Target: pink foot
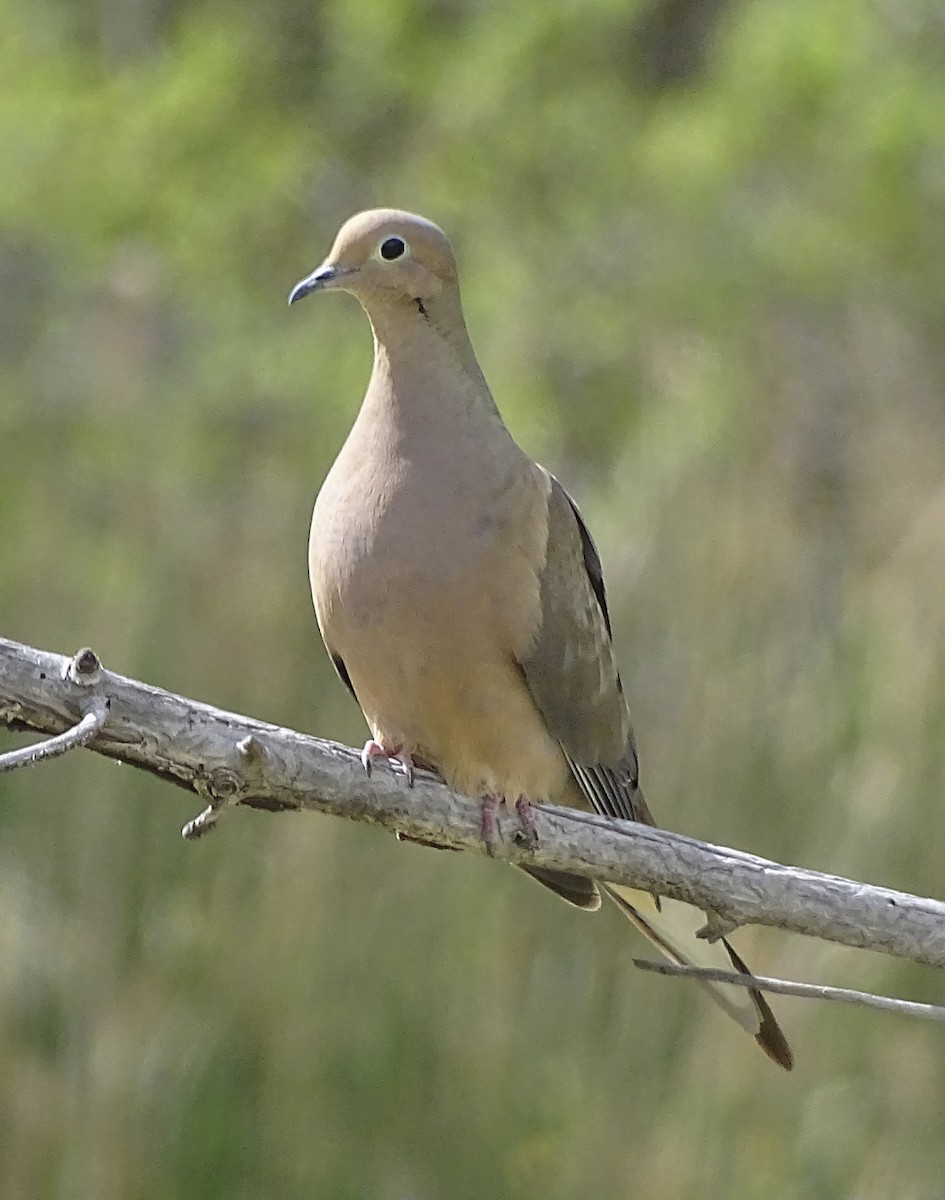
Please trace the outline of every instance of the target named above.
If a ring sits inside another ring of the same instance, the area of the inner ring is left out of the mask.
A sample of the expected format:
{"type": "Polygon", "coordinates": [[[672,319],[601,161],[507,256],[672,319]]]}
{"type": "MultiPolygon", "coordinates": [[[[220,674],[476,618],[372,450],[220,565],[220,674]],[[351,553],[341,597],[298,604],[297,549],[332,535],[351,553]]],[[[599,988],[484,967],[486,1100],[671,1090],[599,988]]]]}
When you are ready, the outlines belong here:
{"type": "Polygon", "coordinates": [[[495,849],[498,844],[499,836],[497,816],[498,808],[501,798],[494,794],[486,794],[481,801],[480,826],[482,839],[485,845],[487,852],[490,856],[494,855],[495,849]]]}
{"type": "Polygon", "coordinates": [[[515,808],[521,827],[520,838],[524,838],[525,842],[532,847],[537,846],[539,840],[532,806],[525,796],[520,796],[515,803],[515,808]]]}
{"type": "Polygon", "coordinates": [[[366,742],[361,753],[361,762],[368,776],[372,774],[373,764],[376,759],[384,759],[390,762],[399,764],[406,776],[408,787],[412,787],[414,783],[414,764],[411,755],[398,747],[387,750],[378,742],[372,739],[366,742]]]}

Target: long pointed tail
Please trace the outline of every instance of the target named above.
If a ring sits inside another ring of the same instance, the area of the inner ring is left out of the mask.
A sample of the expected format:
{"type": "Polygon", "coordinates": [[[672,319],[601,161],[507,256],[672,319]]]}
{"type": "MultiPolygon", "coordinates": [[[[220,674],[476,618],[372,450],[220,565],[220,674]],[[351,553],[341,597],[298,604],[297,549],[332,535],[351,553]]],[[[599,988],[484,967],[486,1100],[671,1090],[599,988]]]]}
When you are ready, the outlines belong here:
{"type": "MultiPolygon", "coordinates": [[[[666,910],[696,912],[681,904],[663,901],[658,919],[645,916],[640,909],[645,906],[656,909],[651,896],[615,885],[603,884],[604,889],[620,910],[651,943],[670,961],[678,965],[725,965],[719,951],[723,946],[734,969],[750,978],[751,971],[725,938],[714,945],[700,939],[696,944],[700,957],[708,961],[694,964],[657,925],[675,924],[666,910]]],[[[723,1010],[755,1039],[767,1055],[782,1068],[790,1070],[794,1064],[792,1051],[766,1000],[760,991],[700,981],[700,985],[723,1010]]],[[[683,937],[694,932],[694,928],[681,930],[683,937]]]]}

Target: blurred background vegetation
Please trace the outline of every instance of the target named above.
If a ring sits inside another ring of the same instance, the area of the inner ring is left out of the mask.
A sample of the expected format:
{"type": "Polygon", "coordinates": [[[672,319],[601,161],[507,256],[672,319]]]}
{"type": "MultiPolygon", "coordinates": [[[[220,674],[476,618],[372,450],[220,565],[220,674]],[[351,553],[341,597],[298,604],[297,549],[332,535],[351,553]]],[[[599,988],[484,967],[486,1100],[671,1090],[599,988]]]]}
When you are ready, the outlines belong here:
{"type": "MultiPolygon", "coordinates": [[[[576,494],[601,545],[650,802],[667,827],[819,869],[943,896],[945,811],[945,19],[941,5],[907,0],[608,0],[504,6],[466,0],[282,0],[223,4],[215,0],[0,0],[0,634],[66,653],[91,643],[111,668],[257,717],[360,744],[365,730],[320,649],[306,585],[305,548],[311,500],[354,414],[371,364],[368,326],[352,300],[328,299],[289,313],[288,288],[320,260],[344,217],[375,203],[414,208],[444,224],[460,253],[470,328],[497,398],[517,438],[576,494]]],[[[178,839],[194,800],[136,772],[79,754],[0,784],[0,1193],[7,1198],[445,1199],[945,1197],[945,1050],[939,1028],[787,1000],[777,1004],[799,1062],[785,1077],[690,989],[634,972],[627,929],[614,912],[590,921],[500,865],[435,854],[338,821],[243,812],[198,847],[178,839]]],[[[799,939],[746,929],[737,942],[760,971],[941,1000],[941,975],[799,939]]]]}

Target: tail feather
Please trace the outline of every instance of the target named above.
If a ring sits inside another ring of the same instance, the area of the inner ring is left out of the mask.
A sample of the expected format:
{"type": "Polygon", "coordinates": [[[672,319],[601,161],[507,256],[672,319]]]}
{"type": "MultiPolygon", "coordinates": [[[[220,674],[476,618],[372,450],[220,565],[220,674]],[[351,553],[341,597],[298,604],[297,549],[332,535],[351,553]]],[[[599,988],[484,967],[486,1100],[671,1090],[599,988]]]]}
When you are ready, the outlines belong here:
{"type": "MultiPolygon", "coordinates": [[[[792,1050],[771,1009],[763,993],[754,989],[748,990],[757,1008],[760,1020],[760,1026],[754,1037],[763,1051],[778,1065],[787,1070],[792,1070],[794,1061],[792,1050]]],[[[728,941],[723,938],[722,942],[735,969],[744,975],[751,976],[750,970],[728,941]]]]}
{"type": "Polygon", "coordinates": [[[586,911],[597,911],[601,906],[600,893],[594,881],[587,877],[572,873],[525,865],[522,869],[536,880],[550,889],[567,902],[586,911]]]}
{"type": "MultiPolygon", "coordinates": [[[[793,1067],[793,1056],[789,1045],[762,993],[753,988],[745,989],[699,980],[700,987],[735,1021],[752,1036],[771,1059],[788,1071],[793,1067]]],[[[669,961],[681,966],[696,966],[655,923],[641,912],[640,905],[653,903],[651,896],[615,885],[603,884],[604,889],[620,910],[631,922],[669,961]]],[[[725,938],[720,940],[734,969],[748,976],[752,973],[725,938]]],[[[707,948],[707,957],[711,953],[710,942],[699,942],[698,946],[707,948]]],[[[686,906],[672,905],[677,909],[686,906]]]]}

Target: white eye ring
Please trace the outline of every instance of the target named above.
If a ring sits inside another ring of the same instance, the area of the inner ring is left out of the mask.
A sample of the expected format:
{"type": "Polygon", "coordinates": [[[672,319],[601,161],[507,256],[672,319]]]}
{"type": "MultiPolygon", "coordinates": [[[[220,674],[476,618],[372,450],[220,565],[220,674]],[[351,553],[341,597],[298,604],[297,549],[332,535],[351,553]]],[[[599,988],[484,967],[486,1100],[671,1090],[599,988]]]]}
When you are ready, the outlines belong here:
{"type": "Polygon", "coordinates": [[[377,255],[383,262],[391,262],[402,258],[409,254],[409,246],[405,240],[395,235],[387,236],[377,247],[377,255]]]}

